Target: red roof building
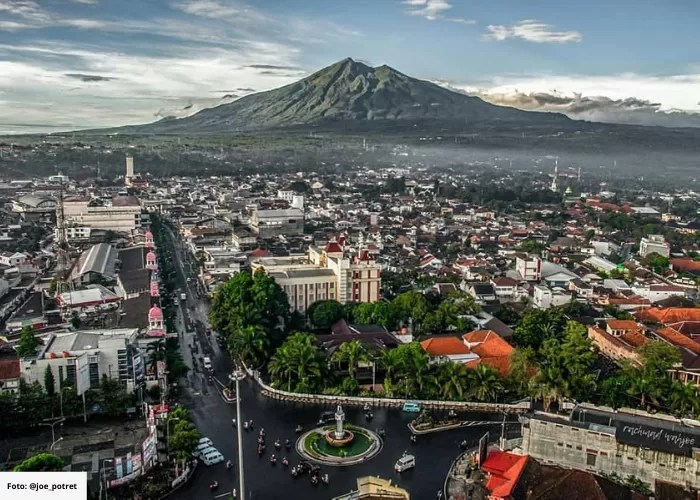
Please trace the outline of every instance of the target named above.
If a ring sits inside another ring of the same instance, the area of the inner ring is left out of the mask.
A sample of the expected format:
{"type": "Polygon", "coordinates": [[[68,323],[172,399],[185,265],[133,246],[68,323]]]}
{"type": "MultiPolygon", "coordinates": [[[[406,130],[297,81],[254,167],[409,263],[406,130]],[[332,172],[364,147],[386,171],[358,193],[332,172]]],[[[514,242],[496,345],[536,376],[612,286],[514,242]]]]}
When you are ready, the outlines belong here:
{"type": "Polygon", "coordinates": [[[528,462],[529,457],[526,455],[518,455],[498,450],[493,450],[489,454],[484,462],[481,466],[481,469],[488,474],[488,481],[486,487],[490,493],[489,499],[510,499],[521,476],[528,462]]]}

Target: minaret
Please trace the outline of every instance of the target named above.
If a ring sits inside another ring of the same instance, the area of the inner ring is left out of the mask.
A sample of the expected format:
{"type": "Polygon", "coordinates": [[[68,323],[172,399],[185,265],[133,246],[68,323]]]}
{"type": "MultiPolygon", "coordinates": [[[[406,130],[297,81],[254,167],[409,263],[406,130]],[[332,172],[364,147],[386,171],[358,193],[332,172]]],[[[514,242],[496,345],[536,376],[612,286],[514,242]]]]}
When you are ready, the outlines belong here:
{"type": "Polygon", "coordinates": [[[558,156],[555,160],[555,164],[554,175],[551,186],[550,188],[552,192],[557,192],[558,190],[557,182],[558,176],[558,156]]]}
{"type": "Polygon", "coordinates": [[[131,186],[132,182],[132,178],[134,177],[134,162],[132,154],[127,154],[126,157],[125,186],[131,186]]]}

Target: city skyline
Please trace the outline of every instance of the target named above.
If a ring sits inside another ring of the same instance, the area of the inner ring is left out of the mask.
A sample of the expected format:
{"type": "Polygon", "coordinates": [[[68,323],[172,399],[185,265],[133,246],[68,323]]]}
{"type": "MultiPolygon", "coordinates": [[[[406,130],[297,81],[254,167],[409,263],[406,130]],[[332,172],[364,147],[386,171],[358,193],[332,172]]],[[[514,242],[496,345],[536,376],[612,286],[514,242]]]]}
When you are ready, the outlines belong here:
{"type": "Polygon", "coordinates": [[[578,10],[549,1],[526,5],[515,1],[395,0],[339,2],[327,5],[302,0],[247,2],[219,0],[154,0],[149,2],[94,0],[49,1],[0,0],[0,103],[4,110],[0,133],[63,130],[142,123],[168,116],[179,116],[241,96],[290,83],[347,56],[374,65],[387,64],[407,74],[481,96],[491,102],[528,109],[561,111],[579,119],[665,125],[700,125],[700,65],[689,54],[700,7],[684,0],[663,5],[639,5],[626,0],[612,5],[595,1],[578,10]]]}

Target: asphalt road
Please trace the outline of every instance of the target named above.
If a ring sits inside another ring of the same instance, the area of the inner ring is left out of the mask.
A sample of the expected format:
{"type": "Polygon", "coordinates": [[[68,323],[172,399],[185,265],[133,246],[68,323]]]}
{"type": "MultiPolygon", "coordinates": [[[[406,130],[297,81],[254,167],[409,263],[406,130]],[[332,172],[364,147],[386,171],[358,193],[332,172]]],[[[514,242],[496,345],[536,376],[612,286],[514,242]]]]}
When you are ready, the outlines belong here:
{"type": "MultiPolygon", "coordinates": [[[[307,475],[294,479],[288,470],[280,465],[272,466],[269,462],[270,453],[288,457],[291,465],[297,464],[300,459],[293,450],[276,452],[271,444],[276,440],[297,439],[294,430],[297,424],[311,428],[324,410],[334,409],[330,407],[300,405],[269,400],[261,395],[256,385],[249,377],[241,382],[241,400],[242,420],[254,420],[255,431],[243,433],[244,463],[247,498],[261,500],[274,499],[301,500],[328,499],[355,489],[357,477],[374,474],[389,479],[409,490],[414,499],[432,499],[443,486],[446,475],[452,462],[460,452],[459,443],[465,439],[472,445],[488,430],[494,439],[500,434],[500,425],[463,429],[419,436],[416,444],[412,444],[407,426],[414,416],[398,410],[376,409],[372,423],[367,423],[361,409],[345,408],[347,422],[376,429],[385,428],[386,435],[381,453],[368,462],[350,467],[322,467],[322,472],[330,475],[330,485],[312,486],[307,475]],[[395,461],[407,450],[416,456],[416,468],[398,475],[393,469],[395,461]],[[257,453],[257,434],[261,427],[266,430],[268,450],[261,458],[257,453]]],[[[203,332],[209,306],[184,279],[183,256],[179,250],[176,254],[179,284],[188,295],[187,303],[180,308],[180,326],[200,325],[193,329],[186,329],[180,341],[186,363],[192,365],[191,344],[198,346],[195,356],[210,355],[213,362],[215,380],[212,385],[201,371],[201,363],[196,362],[185,383],[183,402],[191,410],[195,423],[202,435],[209,437],[223,455],[234,463],[234,469],[228,472],[223,463],[206,468],[201,462],[192,480],[170,498],[177,499],[226,498],[234,487],[238,488],[237,438],[231,421],[235,416],[235,404],[226,403],[221,396],[221,390],[226,383],[232,367],[230,359],[219,348],[213,335],[209,337],[203,332]],[[207,485],[218,480],[219,489],[212,493],[207,485]]],[[[483,415],[474,415],[475,421],[484,419],[483,415]]]]}

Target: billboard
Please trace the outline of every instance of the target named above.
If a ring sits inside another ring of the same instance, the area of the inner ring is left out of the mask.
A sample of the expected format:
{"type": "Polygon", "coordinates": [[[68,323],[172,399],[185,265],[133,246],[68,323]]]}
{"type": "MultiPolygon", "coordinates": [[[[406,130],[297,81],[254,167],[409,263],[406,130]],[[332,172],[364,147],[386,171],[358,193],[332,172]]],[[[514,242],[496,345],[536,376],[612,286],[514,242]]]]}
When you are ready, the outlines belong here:
{"type": "Polygon", "coordinates": [[[622,443],[638,447],[661,451],[678,455],[691,456],[694,448],[700,447],[700,434],[685,432],[682,430],[670,429],[659,427],[654,427],[634,422],[629,422],[618,420],[615,424],[616,431],[615,435],[617,440],[622,443]]]}
{"type": "Polygon", "coordinates": [[[486,460],[488,449],[489,433],[487,432],[479,439],[478,446],[478,461],[479,467],[486,460]]]}
{"type": "Polygon", "coordinates": [[[155,463],[156,455],[157,454],[156,447],[156,440],[155,433],[151,433],[144,441],[142,447],[143,460],[144,468],[148,468],[155,463]]]}
{"type": "Polygon", "coordinates": [[[78,396],[83,395],[90,387],[90,369],[87,352],[76,357],[75,362],[76,385],[75,389],[78,396]]]}

